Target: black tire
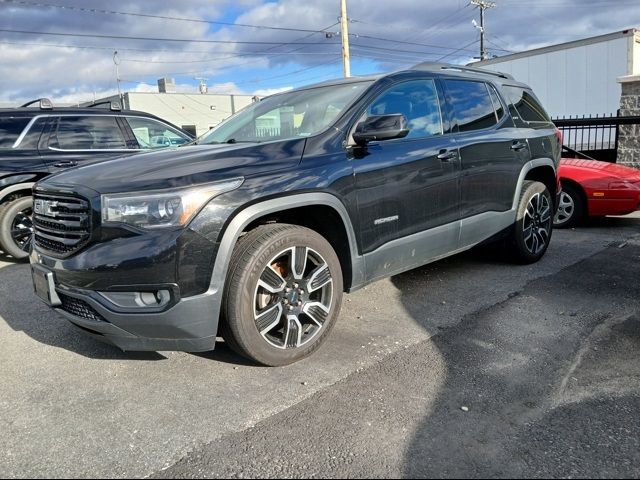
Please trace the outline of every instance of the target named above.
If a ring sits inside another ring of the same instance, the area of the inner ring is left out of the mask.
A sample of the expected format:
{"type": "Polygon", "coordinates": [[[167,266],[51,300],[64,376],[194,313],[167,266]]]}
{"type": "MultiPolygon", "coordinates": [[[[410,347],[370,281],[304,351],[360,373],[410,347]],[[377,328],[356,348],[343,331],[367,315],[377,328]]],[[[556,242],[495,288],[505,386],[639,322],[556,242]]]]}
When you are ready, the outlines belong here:
{"type": "Polygon", "coordinates": [[[31,228],[31,217],[33,205],[33,199],[29,196],[25,196],[12,201],[4,205],[4,208],[0,209],[0,248],[7,254],[18,260],[23,260],[28,258],[32,235],[31,228]],[[29,232],[25,231],[29,228],[29,232]],[[19,231],[19,235],[15,233],[19,231]]]}
{"type": "Polygon", "coordinates": [[[550,192],[543,183],[534,181],[524,181],[518,205],[516,220],[509,243],[511,256],[516,263],[526,264],[535,263],[543,257],[549,245],[553,229],[553,202],[550,192]]]}
{"type": "Polygon", "coordinates": [[[586,214],[584,199],[582,191],[576,186],[569,184],[563,184],[558,210],[554,218],[554,228],[570,228],[575,226],[584,221],[586,214]]]}
{"type": "Polygon", "coordinates": [[[231,257],[223,298],[220,333],[230,347],[239,354],[261,364],[269,366],[281,366],[293,363],[308,356],[321,346],[335,324],[341,305],[343,289],[342,271],[338,257],[329,243],[315,231],[299,226],[283,224],[271,224],[258,227],[248,233],[238,241],[231,257]],[[269,280],[283,290],[276,293],[265,290],[265,278],[269,280]],[[328,268],[329,280],[325,280],[325,276],[318,275],[314,278],[312,274],[328,268]],[[303,272],[302,278],[295,280],[291,269],[303,272]],[[302,252],[305,260],[298,264],[296,260],[302,252]],[[317,307],[321,302],[323,309],[317,307]]]}

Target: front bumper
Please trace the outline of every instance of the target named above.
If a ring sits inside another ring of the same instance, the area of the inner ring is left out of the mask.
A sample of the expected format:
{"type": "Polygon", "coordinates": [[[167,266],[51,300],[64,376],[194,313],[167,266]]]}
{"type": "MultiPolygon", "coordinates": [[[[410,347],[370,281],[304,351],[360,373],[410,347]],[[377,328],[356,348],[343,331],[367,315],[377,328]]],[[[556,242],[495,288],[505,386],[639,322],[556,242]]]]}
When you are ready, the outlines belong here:
{"type": "MultiPolygon", "coordinates": [[[[99,340],[116,346],[125,351],[152,351],[173,350],[194,352],[214,350],[219,319],[215,316],[219,302],[216,292],[208,291],[202,294],[185,298],[179,298],[165,310],[153,309],[136,311],[125,311],[110,303],[92,290],[78,288],[61,283],[55,279],[55,289],[62,301],[62,306],[52,308],[81,330],[99,340]]],[[[31,263],[47,266],[51,262],[44,262],[41,254],[35,252],[31,253],[31,263]]],[[[55,276],[57,269],[51,268],[55,276]]],[[[133,291],[137,286],[131,286],[133,291]]]]}

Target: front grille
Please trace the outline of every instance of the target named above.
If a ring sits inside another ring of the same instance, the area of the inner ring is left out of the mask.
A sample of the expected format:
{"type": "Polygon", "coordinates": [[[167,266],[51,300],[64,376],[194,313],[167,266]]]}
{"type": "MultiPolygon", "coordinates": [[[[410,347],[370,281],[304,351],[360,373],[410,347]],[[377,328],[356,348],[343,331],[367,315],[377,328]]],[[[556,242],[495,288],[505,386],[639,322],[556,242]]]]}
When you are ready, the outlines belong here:
{"type": "Polygon", "coordinates": [[[73,196],[53,195],[38,192],[34,197],[34,209],[33,220],[36,245],[46,251],[58,255],[67,255],[81,249],[89,241],[90,233],[90,209],[89,202],[81,198],[73,196]]]}
{"type": "Polygon", "coordinates": [[[59,296],[62,303],[60,308],[68,313],[81,318],[94,321],[104,321],[106,320],[86,302],[76,298],[59,293],[59,296]]]}

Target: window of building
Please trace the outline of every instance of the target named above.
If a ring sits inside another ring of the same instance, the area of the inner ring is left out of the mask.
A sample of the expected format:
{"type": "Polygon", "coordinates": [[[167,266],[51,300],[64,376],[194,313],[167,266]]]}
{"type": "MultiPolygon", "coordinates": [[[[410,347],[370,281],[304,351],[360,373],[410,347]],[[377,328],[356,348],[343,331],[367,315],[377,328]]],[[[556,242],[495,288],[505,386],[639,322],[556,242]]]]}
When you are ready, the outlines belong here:
{"type": "Polygon", "coordinates": [[[194,137],[198,136],[197,135],[196,125],[182,125],[181,128],[190,134],[194,137]]]}

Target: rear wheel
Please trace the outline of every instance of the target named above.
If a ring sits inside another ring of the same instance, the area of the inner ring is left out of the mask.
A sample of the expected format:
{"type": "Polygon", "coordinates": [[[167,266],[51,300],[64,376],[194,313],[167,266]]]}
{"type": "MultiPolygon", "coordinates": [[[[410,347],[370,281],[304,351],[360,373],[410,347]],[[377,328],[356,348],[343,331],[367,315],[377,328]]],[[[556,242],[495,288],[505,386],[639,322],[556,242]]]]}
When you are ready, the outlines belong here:
{"type": "Polygon", "coordinates": [[[557,211],[554,220],[554,228],[569,228],[574,226],[583,220],[585,215],[585,208],[582,194],[577,187],[569,184],[563,186],[557,211]]]}
{"type": "Polygon", "coordinates": [[[238,353],[259,363],[270,366],[279,366],[289,364],[308,356],[323,343],[333,326],[340,310],[343,286],[341,267],[335,251],[324,238],[312,230],[294,225],[276,224],[261,226],[250,232],[238,242],[231,259],[224,295],[221,334],[232,349],[238,353]]]}
{"type": "Polygon", "coordinates": [[[28,257],[33,233],[32,215],[33,211],[33,198],[29,196],[27,197],[22,197],[7,204],[0,211],[0,248],[6,253],[17,259],[24,259],[28,257]]]}
{"type": "Polygon", "coordinates": [[[510,242],[512,255],[515,261],[525,264],[537,262],[544,255],[550,243],[553,226],[553,204],[550,192],[543,183],[534,181],[524,181],[518,208],[517,215],[510,242]]]}

